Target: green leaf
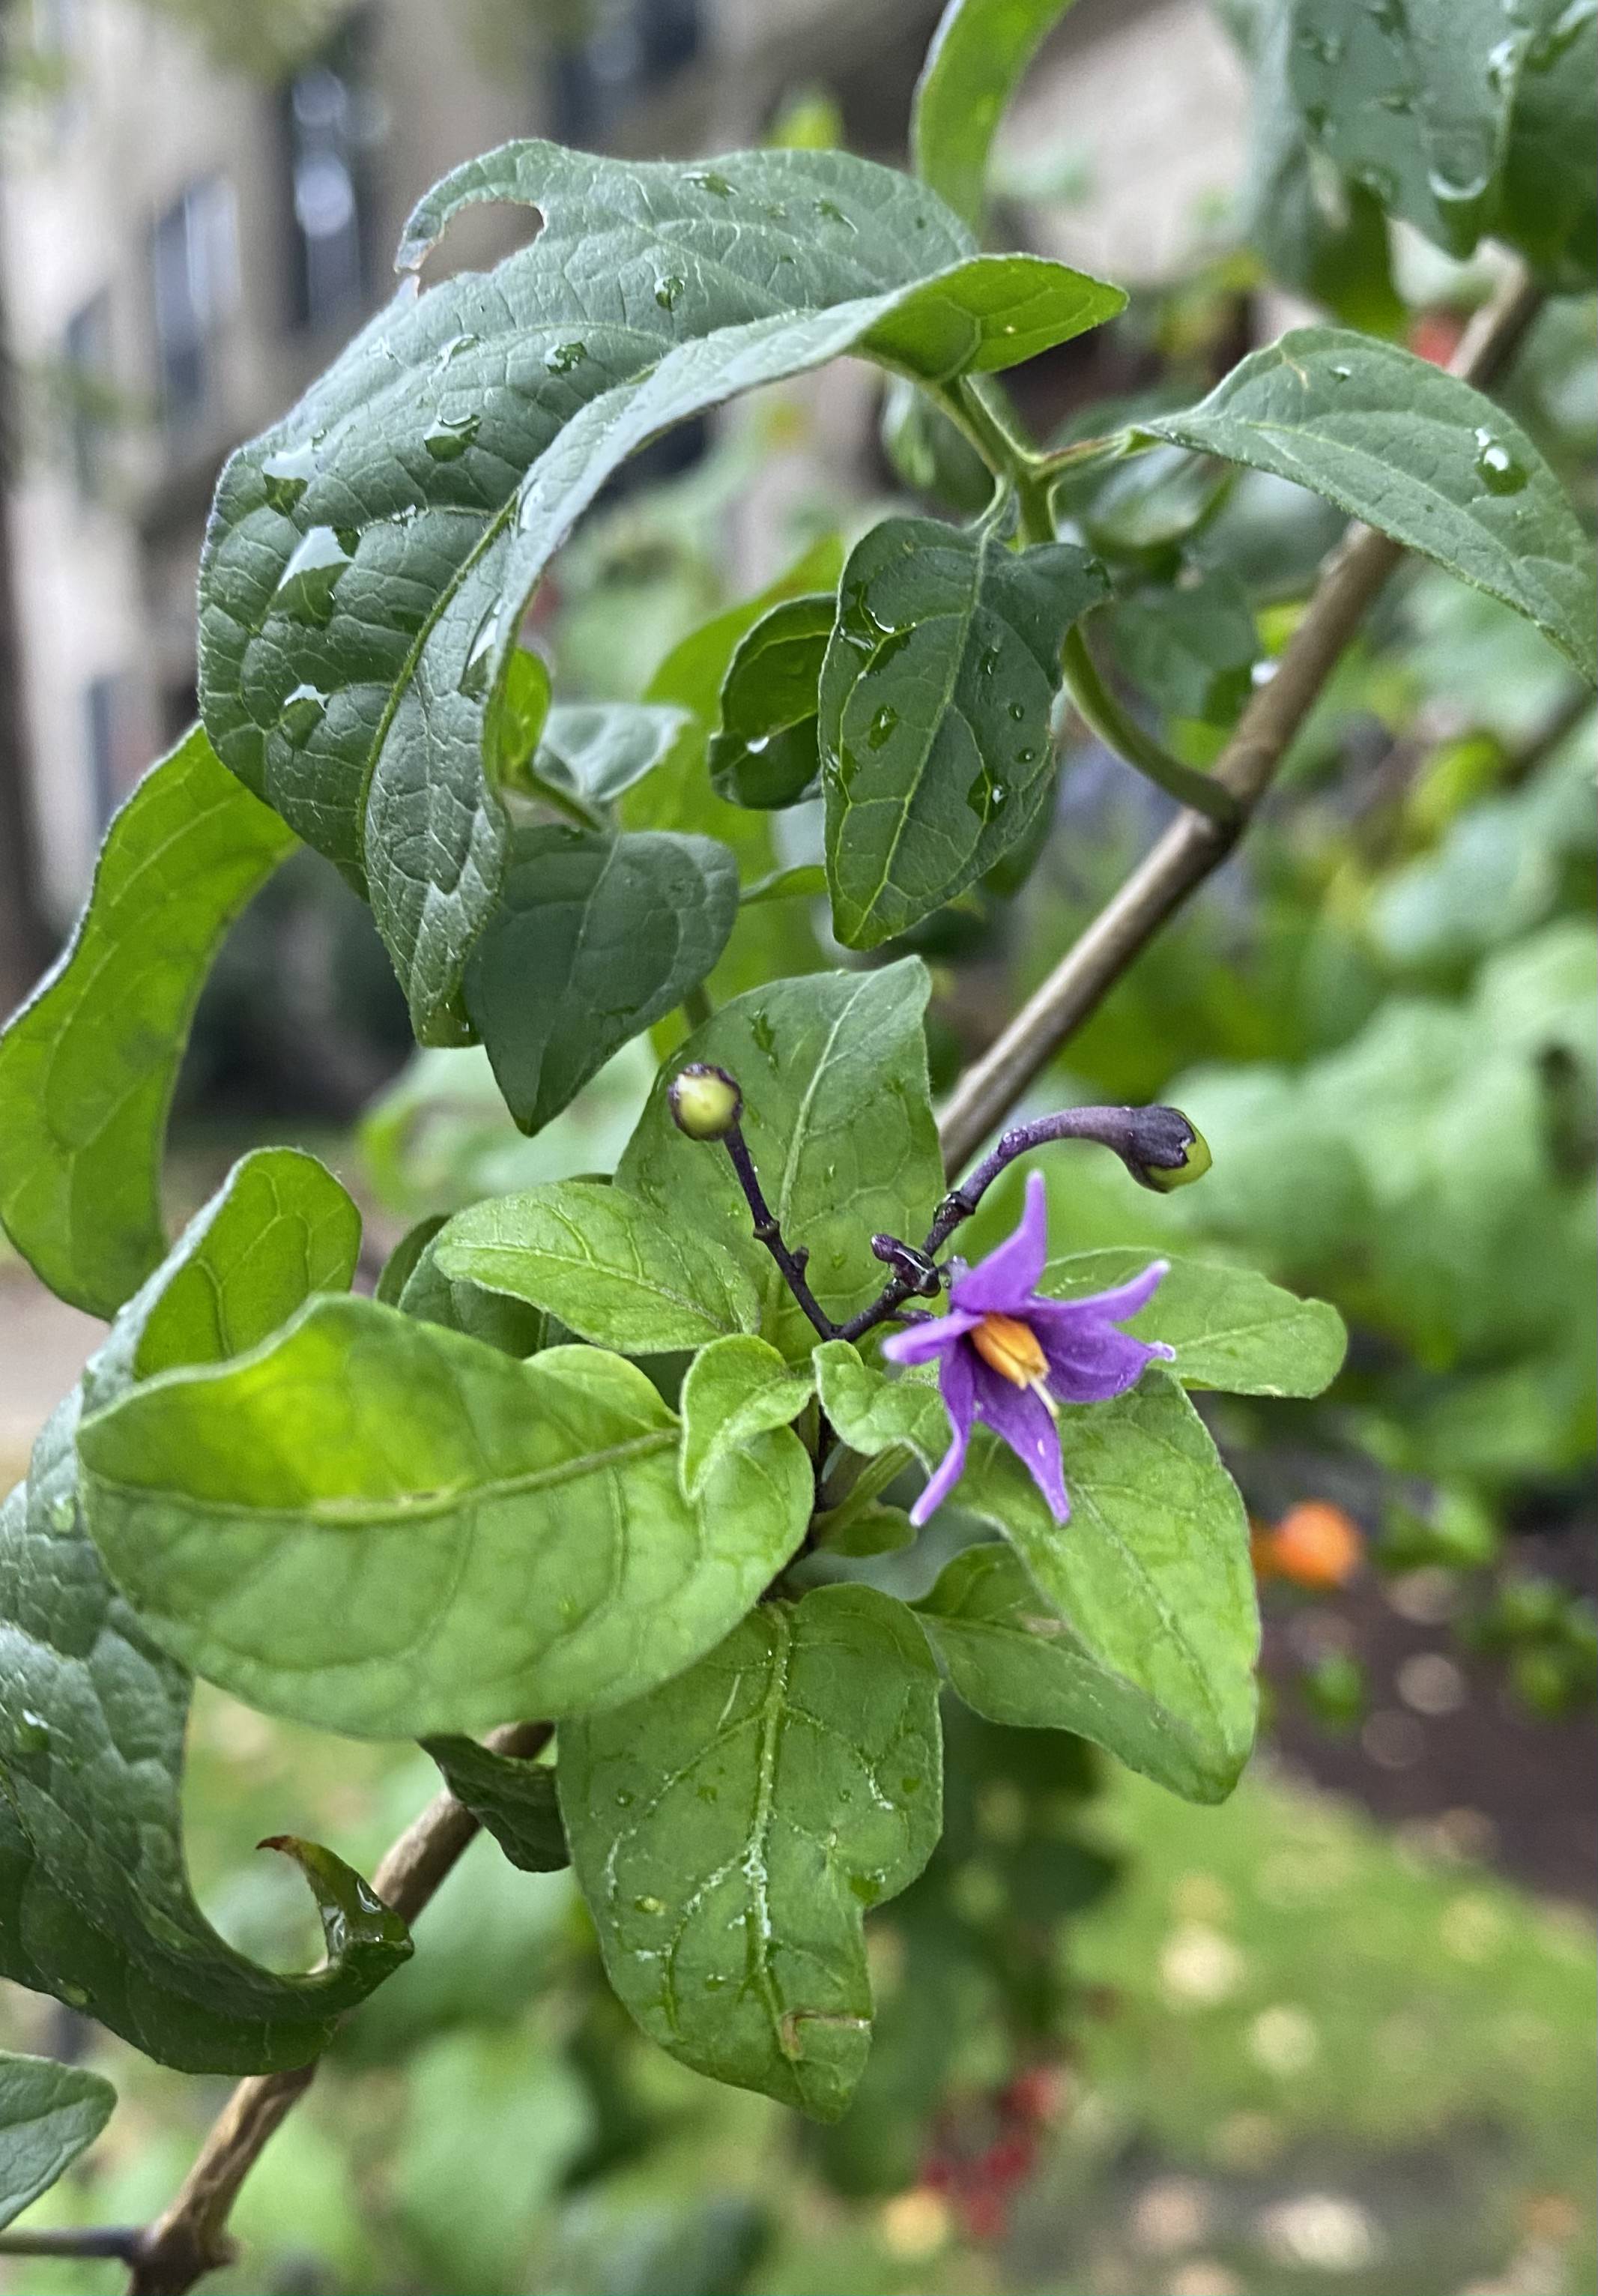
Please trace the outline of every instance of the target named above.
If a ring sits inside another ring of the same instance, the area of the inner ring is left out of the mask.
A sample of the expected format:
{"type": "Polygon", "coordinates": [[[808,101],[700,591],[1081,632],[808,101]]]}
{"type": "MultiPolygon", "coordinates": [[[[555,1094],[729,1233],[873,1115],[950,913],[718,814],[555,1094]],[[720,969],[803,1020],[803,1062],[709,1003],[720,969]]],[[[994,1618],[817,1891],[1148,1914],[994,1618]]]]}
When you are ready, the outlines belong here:
{"type": "Polygon", "coordinates": [[[573,1332],[599,1345],[636,1354],[697,1348],[731,1332],[752,1330],[759,1321],[762,1303],[746,1265],[686,1220],[668,1223],[622,1185],[578,1180],[546,1184],[523,1193],[486,1201],[453,1218],[433,1251],[445,1275],[525,1301],[557,1316],[573,1332]]]}
{"type": "Polygon", "coordinates": [[[1109,594],[1102,569],[1074,545],[1053,544],[1014,554],[992,526],[961,531],[928,520],[895,518],[881,522],[856,545],[844,570],[839,612],[822,671],[819,726],[826,801],[826,844],[835,932],[848,947],[875,947],[951,899],[997,862],[1029,825],[1037,792],[1053,773],[1049,711],[1060,681],[1060,649],[1071,621],[1109,594]]]}
{"type": "Polygon", "coordinates": [[[815,1392],[815,1376],[808,1369],[793,1374],[777,1350],[758,1337],[739,1335],[716,1341],[696,1355],[684,1380],[679,1403],[683,1426],[680,1469],[684,1489],[690,1499],[697,1498],[721,1460],[762,1432],[790,1424],[815,1392]]]}
{"type": "Polygon", "coordinates": [[[742,908],[795,898],[815,899],[826,892],[825,869],[819,864],[799,864],[774,871],[771,874],[743,888],[739,898],[742,908]]]}
{"type": "Polygon", "coordinates": [[[721,689],[719,727],[710,742],[707,759],[713,786],[723,798],[746,808],[764,809],[791,806],[810,791],[819,772],[816,724],[819,678],[836,608],[832,593],[806,594],[781,602],[769,609],[739,642],[721,689]]]}
{"type": "Polygon", "coordinates": [[[670,705],[610,702],[556,705],[549,710],[533,766],[540,781],[567,789],[593,805],[609,805],[664,760],[688,722],[687,711],[670,705]]]}
{"type": "Polygon", "coordinates": [[[497,899],[508,857],[509,821],[497,787],[502,723],[526,608],[555,550],[627,456],[663,430],[731,397],[854,350],[933,380],[1010,365],[1114,314],[1119,291],[1040,258],[979,258],[965,230],[922,185],[844,153],[767,150],[693,165],[605,158],[522,141],[457,169],[424,199],[409,223],[399,260],[418,267],[460,211],[484,200],[537,208],[543,228],[489,274],[462,270],[419,297],[403,292],[365,329],[286,418],[234,457],[221,480],[201,570],[202,703],[223,759],[323,851],[363,879],[425,1042],[460,1037],[459,976],[497,899]]]}
{"type": "Polygon", "coordinates": [[[0,2051],[0,2226],[5,2226],[58,2180],[66,2169],[100,2134],[114,2108],[117,2095],[110,2082],[86,2068],[0,2051]]]}
{"type": "Polygon", "coordinates": [[[275,1341],[236,1364],[152,1381],[86,1425],[79,1441],[92,1534],[153,1635],[195,1671],[259,1708],[360,1736],[469,1732],[519,1714],[562,1715],[630,1699],[690,1662],[727,1632],[799,1545],[810,1506],[809,1462],[791,1433],[767,1434],[727,1462],[694,1507],[684,1501],[676,1478],[677,1422],[643,1373],[619,1358],[584,1346],[551,1348],[525,1362],[365,1299],[316,1300],[275,1341]]]}
{"type": "Polygon", "coordinates": [[[914,1543],[917,1534],[904,1509],[880,1503],[872,1503],[856,1510],[840,1508],[835,1526],[824,1514],[815,1520],[815,1546],[837,1557],[861,1558],[903,1550],[914,1543]]]}
{"type": "Polygon", "coordinates": [[[738,908],[738,880],[733,855],[714,840],[645,832],[611,835],[567,828],[523,826],[517,829],[498,909],[472,952],[464,979],[464,1001],[512,1113],[523,1131],[536,1132],[563,1109],[620,1046],[670,1010],[710,972],[727,939],[738,908]]]}
{"type": "Polygon", "coordinates": [[[1598,142],[1593,133],[1594,70],[1598,63],[1598,12],[1567,0],[1525,0],[1519,12],[1532,35],[1521,55],[1504,163],[1499,234],[1520,248],[1555,292],[1590,292],[1594,239],[1598,231],[1598,142]]]}
{"type": "Polygon", "coordinates": [[[295,842],[284,826],[221,767],[198,728],[144,776],[109,824],[87,904],[63,957],[0,1035],[0,1219],[18,1249],[53,1292],[89,1312],[110,1317],[161,1259],[167,1248],[160,1201],[160,1164],[170,1099],[194,1005],[226,927],[295,842]]]}
{"type": "MultiPolygon", "coordinates": [[[[1143,1341],[1162,1340],[1177,1350],[1172,1374],[1184,1384],[1240,1394],[1305,1398],[1321,1393],[1336,1376],[1346,1353],[1347,1333],[1338,1311],[1323,1300],[1300,1299],[1251,1270],[1178,1258],[1172,1260],[1153,1301],[1121,1327],[1143,1341]]],[[[1110,1249],[1050,1262],[1038,1289],[1049,1296],[1069,1299],[1114,1288],[1146,1268],[1151,1254],[1138,1249],[1110,1249]]]]}
{"type": "Polygon", "coordinates": [[[1592,681],[1598,682],[1597,599],[1593,552],[1554,475],[1520,427],[1473,388],[1396,345],[1332,328],[1304,328],[1246,357],[1195,408],[1149,419],[1146,430],[1194,449],[1266,470],[1306,487],[1512,607],[1540,627],[1592,681]]]}
{"type": "Polygon", "coordinates": [[[825,1313],[840,1323],[865,1306],[881,1290],[881,1269],[867,1248],[872,1232],[920,1233],[943,1193],[944,1179],[929,1097],[922,1019],[930,984],[920,962],[908,960],[865,975],[834,972],[771,983],[732,1001],[691,1037],[660,1074],[617,1171],[617,1185],[642,1200],[663,1228],[691,1230],[742,1267],[758,1292],[759,1333],[791,1359],[807,1360],[816,1336],[768,1255],[753,1239],[749,1209],[725,1154],[678,1132],[667,1099],[671,1077],[684,1062],[707,1061],[735,1076],[745,1097],[742,1129],[769,1204],[791,1248],[809,1250],[808,1280],[825,1313]]]}
{"type": "Polygon", "coordinates": [[[398,1306],[406,1283],[418,1267],[429,1245],[447,1223],[447,1213],[433,1213],[420,1218],[408,1228],[386,1260],[374,1287],[374,1296],[385,1305],[398,1306]]]}
{"type": "Polygon", "coordinates": [[[1070,4],[1070,0],[950,0],[938,23],[914,95],[910,144],[914,169],[975,229],[984,215],[990,147],[1002,115],[1043,39],[1070,4]]]}
{"type": "MultiPolygon", "coordinates": [[[[1234,1784],[1252,1743],[1258,1625],[1243,1505],[1197,1414],[1171,1377],[1151,1368],[1134,1390],[1110,1402],[1061,1407],[1059,1420],[1071,1521],[1058,1526],[1026,1470],[988,1431],[977,1429],[954,1504],[1003,1532],[1034,1582],[1038,1614],[1069,1622],[1080,1711],[1069,1726],[1189,1799],[1222,1800],[1234,1784]]],[[[815,1352],[821,1404],[846,1444],[870,1456],[902,1445],[930,1472],[950,1439],[948,1417],[935,1388],[921,1378],[890,1379],[864,1365],[846,1342],[830,1342],[815,1352]]]]}
{"type": "Polygon", "coordinates": [[[1194,584],[1140,592],[1119,604],[1110,624],[1115,652],[1127,674],[1164,714],[1219,725],[1230,725],[1250,692],[1252,667],[1261,652],[1246,589],[1237,577],[1225,569],[1206,572],[1194,584]]]}
{"type": "Polygon", "coordinates": [[[188,2070],[239,2073],[302,2064],[324,2048],[338,2016],[362,1999],[410,1953],[406,1926],[338,1861],[302,1846],[301,1860],[323,1905],[331,1965],[305,1978],[276,1974],[235,1953],[211,1928],[190,1892],[182,1856],[181,1773],[191,1684],[108,1581],[81,1521],[74,1440],[81,1412],[113,1403],[152,1361],[164,1371],[215,1347],[253,1348],[307,1292],[348,1284],[355,1264],[359,1223],[334,1178],[307,1155],[279,1148],[247,1156],[142,1292],[124,1308],[102,1350],[37,1443],[28,1479],[0,1512],[0,1971],[91,2014],[157,2060],[188,2070]]]}
{"type": "Polygon", "coordinates": [[[449,1275],[440,1265],[433,1243],[447,1223],[441,1218],[423,1224],[429,1231],[396,1296],[380,1282],[376,1295],[384,1304],[397,1306],[405,1314],[477,1340],[516,1359],[528,1357],[550,1342],[549,1319],[539,1308],[463,1276],[449,1275]]]}
{"type": "Polygon", "coordinates": [[[1512,95],[1524,33],[1499,0],[1403,0],[1403,4],[1354,8],[1342,0],[1292,0],[1289,78],[1294,97],[1317,143],[1347,176],[1367,185],[1387,207],[1455,256],[1468,255],[1494,220],[1512,95]]]}
{"type": "Polygon", "coordinates": [[[495,1838],[511,1863],[524,1871],[542,1873],[561,1870],[571,1863],[559,1808],[554,1770],[538,1760],[503,1754],[466,1736],[448,1735],[430,1737],[422,1742],[441,1772],[450,1791],[495,1838]]]}
{"type": "Polygon", "coordinates": [[[683,2062],[720,2080],[761,2091],[822,2120],[844,2111],[867,2056],[873,2002],[862,1932],[863,1910],[904,1890],[927,1862],[939,1831],[940,1765],[936,1670],[904,1606],[871,1588],[832,1587],[810,1593],[800,1603],[762,1603],[709,1658],[644,1702],[561,1728],[559,1784],[574,1860],[613,1988],[646,2033],[683,2062]]]}

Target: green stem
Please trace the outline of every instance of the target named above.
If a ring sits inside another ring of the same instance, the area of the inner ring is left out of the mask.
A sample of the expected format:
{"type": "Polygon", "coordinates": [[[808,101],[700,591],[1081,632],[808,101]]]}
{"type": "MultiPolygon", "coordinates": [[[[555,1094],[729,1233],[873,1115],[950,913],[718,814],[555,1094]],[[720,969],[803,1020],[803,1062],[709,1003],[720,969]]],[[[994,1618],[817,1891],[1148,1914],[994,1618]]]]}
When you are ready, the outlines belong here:
{"type": "Polygon", "coordinates": [[[914,1455],[907,1445],[895,1444],[864,1464],[844,1496],[836,1505],[817,1514],[813,1521],[810,1545],[824,1549],[843,1530],[854,1523],[906,1467],[913,1464],[914,1455]]]}
{"type": "Polygon", "coordinates": [[[1055,536],[1049,498],[1053,478],[1043,467],[1043,460],[1012,428],[1012,412],[993,383],[971,377],[962,377],[951,390],[939,394],[940,403],[978,450],[996,477],[1015,488],[1020,503],[1021,539],[1028,544],[1052,541],[1055,536]]]}
{"type": "Polygon", "coordinates": [[[1067,635],[1062,657],[1065,685],[1078,710],[1094,734],[1115,753],[1180,802],[1229,827],[1241,820],[1241,808],[1233,793],[1212,777],[1187,767],[1164,749],[1122,708],[1102,679],[1079,624],[1067,635]]]}

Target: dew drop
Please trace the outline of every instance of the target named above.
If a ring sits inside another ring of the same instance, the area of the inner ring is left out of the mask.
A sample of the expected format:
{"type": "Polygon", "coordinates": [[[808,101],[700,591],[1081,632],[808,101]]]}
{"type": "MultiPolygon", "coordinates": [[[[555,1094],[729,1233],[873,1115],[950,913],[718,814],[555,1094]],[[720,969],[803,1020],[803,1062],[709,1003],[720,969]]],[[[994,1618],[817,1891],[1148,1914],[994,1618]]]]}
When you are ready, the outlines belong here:
{"type": "Polygon", "coordinates": [[[1482,428],[1474,432],[1477,447],[1474,467],[1490,493],[1500,496],[1518,494],[1528,484],[1528,474],[1524,467],[1488,430],[1482,428]]]}
{"type": "Polygon", "coordinates": [[[70,2006],[80,2010],[87,2008],[91,1997],[87,1989],[74,1983],[56,1980],[55,1988],[61,1999],[70,2006]]]}
{"type": "Polygon", "coordinates": [[[1013,701],[1007,705],[1007,713],[1013,721],[1020,722],[1025,716],[1024,707],[1020,702],[1013,701]]]}
{"type": "Polygon", "coordinates": [[[305,494],[311,480],[316,473],[318,463],[314,441],[307,441],[294,447],[283,449],[266,457],[261,467],[263,487],[268,504],[281,514],[291,515],[305,494]]]}
{"type": "Polygon", "coordinates": [[[75,1499],[70,1494],[61,1494],[51,1501],[47,1513],[50,1526],[56,1530],[68,1531],[74,1528],[77,1519],[77,1510],[75,1499]]]}
{"type": "Polygon", "coordinates": [[[1026,767],[1035,761],[1037,754],[1036,749],[1030,746],[1023,746],[1015,752],[1015,763],[1026,767]]]}
{"type": "Polygon", "coordinates": [[[1352,371],[1348,365],[1340,363],[1331,365],[1330,372],[1334,381],[1342,381],[1349,380],[1352,371]]]}
{"type": "Polygon", "coordinates": [[[989,646],[983,651],[979,661],[979,674],[984,676],[991,676],[997,668],[1000,659],[1000,649],[996,646],[989,646]]]}
{"type": "Polygon", "coordinates": [[[280,715],[280,722],[285,736],[294,748],[303,748],[323,722],[328,704],[328,695],[311,683],[300,683],[285,697],[280,715]]]}
{"type": "Polygon", "coordinates": [[[578,339],[555,344],[545,354],[544,364],[550,373],[562,375],[570,373],[587,357],[586,344],[578,339]]]}
{"type": "Polygon", "coordinates": [[[32,1710],[24,1708],[20,1714],[12,1732],[13,1743],[19,1752],[35,1754],[47,1751],[51,1740],[50,1727],[44,1718],[32,1710]]]}
{"type": "Polygon", "coordinates": [[[729,199],[733,196],[733,186],[728,179],[717,171],[706,169],[691,172],[686,179],[690,184],[718,199],[729,199]]]}
{"type": "Polygon", "coordinates": [[[480,416],[474,412],[451,419],[439,416],[424,435],[423,445],[434,462],[449,463],[460,458],[475,439],[480,428],[480,416]]]}
{"type": "Polygon", "coordinates": [[[856,226],[849,217],[832,200],[823,198],[815,201],[815,212],[825,220],[842,226],[852,234],[856,231],[856,226]]]}
{"type": "Polygon", "coordinates": [[[726,1980],[721,1974],[710,1973],[703,1979],[703,1988],[709,1992],[714,1992],[723,1988],[726,1980]]]}
{"type": "Polygon", "coordinates": [[[451,337],[440,347],[434,362],[436,367],[445,368],[468,351],[479,346],[482,338],[473,333],[463,332],[451,337]]]}
{"type": "Polygon", "coordinates": [[[658,1916],[666,1911],[665,1902],[657,1897],[646,1894],[637,1897],[634,1901],[635,1909],[641,1914],[651,1916],[658,1916]]]}
{"type": "Polygon", "coordinates": [[[458,691],[468,697],[479,698],[488,692],[492,677],[494,657],[497,648],[499,631],[499,609],[496,605],[485,614],[473,635],[458,683],[458,691]]]}
{"type": "Polygon", "coordinates": [[[876,1904],[881,1898],[882,1892],[881,1881],[870,1875],[863,1874],[853,1874],[848,1878],[851,1891],[860,1902],[868,1906],[876,1904]]]}
{"type": "Polygon", "coordinates": [[[635,1797],[631,1791],[625,1789],[618,1789],[614,1795],[614,1800],[617,1807],[623,1808],[631,1808],[635,1797]]]}
{"type": "Polygon", "coordinates": [[[899,721],[899,713],[891,705],[884,704],[877,709],[871,720],[867,734],[867,743],[873,753],[880,750],[890,738],[899,721]]]}
{"type": "Polygon", "coordinates": [[[1004,809],[1009,797],[1008,787],[995,778],[985,766],[969,786],[965,797],[966,805],[984,826],[1004,809]]]}
{"type": "Polygon", "coordinates": [[[668,311],[674,309],[679,298],[685,289],[686,282],[681,275],[665,274],[656,279],[653,289],[654,299],[660,308],[668,311]]]}
{"type": "Polygon", "coordinates": [[[356,537],[328,526],[315,526],[307,530],[289,559],[273,603],[291,619],[314,626],[324,626],[332,617],[336,586],[353,558],[356,537]]]}

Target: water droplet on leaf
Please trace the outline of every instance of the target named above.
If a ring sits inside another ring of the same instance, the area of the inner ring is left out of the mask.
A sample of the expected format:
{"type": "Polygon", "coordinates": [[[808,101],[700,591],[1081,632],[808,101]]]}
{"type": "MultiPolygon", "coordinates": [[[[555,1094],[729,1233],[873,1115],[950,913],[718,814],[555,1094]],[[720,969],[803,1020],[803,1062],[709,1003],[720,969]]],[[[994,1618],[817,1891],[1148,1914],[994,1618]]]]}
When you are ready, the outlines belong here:
{"type": "Polygon", "coordinates": [[[474,412],[456,417],[446,418],[440,415],[424,435],[423,444],[430,457],[438,463],[449,463],[460,458],[477,437],[480,425],[480,416],[474,412]]]}
{"type": "Polygon", "coordinates": [[[19,1716],[12,1733],[14,1745],[20,1753],[41,1753],[48,1750],[51,1740],[50,1727],[44,1718],[31,1709],[23,1709],[19,1716]]]}
{"type": "Polygon", "coordinates": [[[305,746],[324,718],[329,696],[312,684],[300,683],[285,697],[280,715],[280,723],[286,737],[296,749],[305,746]]]}
{"type": "Polygon", "coordinates": [[[324,626],[332,617],[336,586],[352,560],[356,536],[326,526],[315,526],[304,535],[288,562],[274,598],[274,604],[291,619],[314,626],[324,626]]]}
{"type": "Polygon", "coordinates": [[[546,352],[544,363],[548,371],[556,374],[567,374],[587,357],[587,349],[585,341],[571,340],[556,344],[546,352]]]}
{"type": "Polygon", "coordinates": [[[307,441],[294,447],[283,449],[266,457],[260,469],[267,504],[282,514],[289,516],[299,504],[317,469],[318,463],[314,442],[307,441]]]}
{"type": "Polygon", "coordinates": [[[473,635],[458,684],[458,691],[470,697],[479,698],[487,693],[492,681],[494,657],[497,650],[499,632],[499,609],[496,605],[485,614],[473,635]]]}
{"type": "Polygon", "coordinates": [[[684,277],[676,274],[668,274],[656,279],[652,293],[656,303],[666,311],[672,310],[687,285],[684,277]]]}
{"type": "Polygon", "coordinates": [[[650,1917],[660,1915],[666,1911],[665,1902],[657,1897],[646,1894],[634,1899],[635,1910],[650,1917]]]}
{"type": "Polygon", "coordinates": [[[718,199],[728,199],[733,195],[733,186],[725,176],[715,170],[705,169],[690,172],[687,179],[690,184],[718,199]]]}
{"type": "Polygon", "coordinates": [[[868,747],[874,752],[880,750],[889,740],[899,722],[899,714],[891,705],[884,704],[877,709],[871,720],[867,735],[868,747]]]}
{"type": "Polygon", "coordinates": [[[1528,482],[1528,472],[1506,447],[1487,430],[1482,427],[1474,432],[1477,447],[1474,467],[1490,493],[1499,496],[1510,496],[1522,491],[1528,482]]]}

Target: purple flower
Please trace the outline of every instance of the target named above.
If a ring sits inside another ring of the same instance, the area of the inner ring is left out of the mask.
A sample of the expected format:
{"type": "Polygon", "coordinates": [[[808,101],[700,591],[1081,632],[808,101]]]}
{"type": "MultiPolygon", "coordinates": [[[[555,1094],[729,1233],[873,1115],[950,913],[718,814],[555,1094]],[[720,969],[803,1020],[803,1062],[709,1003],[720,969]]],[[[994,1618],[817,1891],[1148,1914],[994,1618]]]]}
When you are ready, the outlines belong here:
{"type": "Polygon", "coordinates": [[[910,1513],[913,1523],[924,1523],[963,1473],[972,1423],[981,1420],[1008,1445],[1030,1472],[1059,1522],[1069,1520],[1056,1406],[1111,1399],[1133,1388],[1150,1361],[1174,1357],[1170,1345],[1141,1341],[1115,1328],[1149,1302],[1169,1265],[1157,1259],[1139,1276],[1110,1291],[1065,1301],[1040,1296],[1035,1289],[1046,1260],[1046,1210],[1044,1177],[1029,1174],[1023,1218],[1014,1233],[976,1267],[960,1268],[950,1288],[951,1313],[889,1337],[882,1353],[901,1365],[938,1360],[940,1391],[954,1426],[950,1448],[910,1513]]]}

